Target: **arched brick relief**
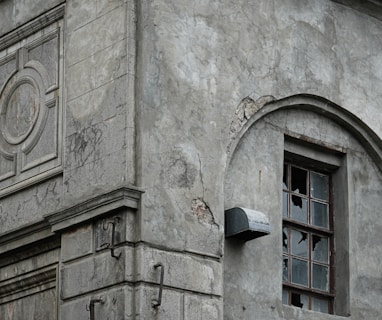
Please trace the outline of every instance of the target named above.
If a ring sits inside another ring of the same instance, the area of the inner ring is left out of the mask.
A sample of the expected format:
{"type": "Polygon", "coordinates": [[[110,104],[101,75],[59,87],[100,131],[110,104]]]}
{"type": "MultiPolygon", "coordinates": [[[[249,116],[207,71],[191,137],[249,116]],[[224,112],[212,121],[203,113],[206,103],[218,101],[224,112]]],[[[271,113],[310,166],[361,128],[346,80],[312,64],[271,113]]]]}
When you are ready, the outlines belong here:
{"type": "Polygon", "coordinates": [[[276,111],[295,109],[296,110],[304,110],[313,112],[323,116],[333,121],[351,133],[361,144],[375,162],[380,171],[382,172],[382,141],[371,128],[355,115],[342,107],[324,98],[318,96],[307,94],[299,94],[277,100],[271,96],[264,96],[255,101],[249,97],[244,98],[239,105],[235,113],[236,117],[231,123],[230,132],[230,140],[227,149],[227,164],[229,164],[232,156],[240,140],[251,126],[259,120],[276,111]]]}

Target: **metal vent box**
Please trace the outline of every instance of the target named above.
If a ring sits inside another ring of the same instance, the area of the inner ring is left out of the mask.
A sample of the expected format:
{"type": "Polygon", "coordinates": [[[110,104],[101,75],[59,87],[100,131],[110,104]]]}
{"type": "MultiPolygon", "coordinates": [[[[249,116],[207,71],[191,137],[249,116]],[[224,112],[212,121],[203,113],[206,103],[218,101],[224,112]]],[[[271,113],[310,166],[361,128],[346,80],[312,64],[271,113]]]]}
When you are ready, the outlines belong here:
{"type": "Polygon", "coordinates": [[[234,207],[225,211],[225,234],[226,238],[232,237],[246,241],[270,234],[271,228],[267,216],[262,212],[250,209],[238,207],[234,207]]]}

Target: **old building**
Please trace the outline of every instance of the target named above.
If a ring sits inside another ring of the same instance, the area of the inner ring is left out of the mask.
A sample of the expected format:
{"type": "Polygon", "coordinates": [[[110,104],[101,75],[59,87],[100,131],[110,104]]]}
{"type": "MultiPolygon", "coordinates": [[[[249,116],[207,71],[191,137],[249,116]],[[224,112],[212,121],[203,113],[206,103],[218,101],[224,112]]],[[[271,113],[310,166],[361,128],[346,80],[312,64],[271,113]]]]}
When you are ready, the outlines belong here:
{"type": "Polygon", "coordinates": [[[179,320],[208,319],[271,319],[366,320],[382,319],[382,118],[382,1],[375,0],[65,0],[0,0],[0,320],[147,319],[179,320]]]}

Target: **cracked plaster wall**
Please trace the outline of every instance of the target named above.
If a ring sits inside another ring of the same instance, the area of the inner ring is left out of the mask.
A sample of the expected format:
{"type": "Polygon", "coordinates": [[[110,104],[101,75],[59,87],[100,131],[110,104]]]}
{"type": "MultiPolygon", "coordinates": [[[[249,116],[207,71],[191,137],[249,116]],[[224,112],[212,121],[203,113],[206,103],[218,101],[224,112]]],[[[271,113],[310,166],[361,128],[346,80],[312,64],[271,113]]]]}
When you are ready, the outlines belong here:
{"type": "Polygon", "coordinates": [[[106,1],[102,0],[92,1],[80,1],[74,0],[67,2],[66,37],[66,83],[67,115],[65,148],[66,154],[64,173],[64,194],[66,203],[70,203],[80,198],[87,197],[127,184],[134,184],[135,175],[133,159],[134,129],[133,81],[134,71],[131,66],[131,60],[134,54],[134,44],[131,40],[134,30],[129,20],[133,10],[132,3],[120,0],[106,1]]]}
{"type": "Polygon", "coordinates": [[[336,278],[336,293],[341,302],[337,301],[336,314],[343,316],[351,315],[350,319],[367,319],[377,317],[380,312],[379,296],[381,292],[380,264],[377,260],[381,253],[379,244],[381,226],[378,209],[381,205],[380,191],[382,174],[358,141],[350,133],[329,119],[308,111],[296,110],[282,110],[269,115],[255,123],[245,134],[237,147],[229,166],[225,183],[225,207],[229,208],[237,206],[256,209],[266,213],[270,220],[272,231],[270,235],[244,244],[236,241],[226,241],[224,255],[224,277],[225,319],[304,319],[313,316],[317,319],[339,319],[343,317],[335,317],[284,306],[281,303],[281,290],[282,276],[279,262],[282,255],[282,247],[274,244],[282,243],[282,216],[281,191],[282,169],[284,154],[284,133],[319,139],[321,143],[342,148],[346,154],[341,166],[346,168],[347,175],[339,189],[334,189],[334,201],[342,201],[340,197],[345,197],[343,205],[335,204],[336,259],[337,270],[341,270],[336,278]],[[272,143],[272,152],[254,152],[268,148],[272,143]]]}
{"type": "MultiPolygon", "coordinates": [[[[329,1],[290,0],[286,1],[264,0],[251,1],[243,0],[233,2],[228,0],[202,1],[159,1],[140,1],[138,22],[139,52],[137,87],[137,98],[140,144],[140,184],[145,187],[143,227],[145,238],[150,241],[164,241],[180,249],[197,247],[195,233],[202,236],[205,232],[191,210],[194,199],[203,199],[210,209],[217,224],[223,226],[223,188],[227,157],[226,151],[231,133],[231,125],[240,115],[234,114],[240,101],[249,95],[254,101],[263,96],[270,95],[277,99],[299,93],[309,93],[324,97],[342,106],[362,119],[378,134],[382,134],[379,117],[380,88],[382,84],[381,43],[382,25],[380,21],[345,6],[329,1]]],[[[202,250],[216,255],[220,250],[206,242],[202,250]]],[[[221,235],[220,229],[215,235],[218,239],[221,235]]]]}
{"type": "MultiPolygon", "coordinates": [[[[141,235],[143,240],[180,252],[185,251],[206,255],[219,262],[223,253],[223,214],[226,202],[224,189],[228,147],[232,138],[232,129],[251,114],[237,113],[240,102],[247,96],[260,104],[259,97],[268,96],[277,99],[301,93],[315,94],[335,102],[358,116],[378,134],[382,134],[379,115],[382,79],[382,25],[380,21],[331,1],[293,0],[214,0],[210,1],[162,0],[137,1],[137,35],[128,27],[132,12],[131,1],[113,0],[67,0],[65,13],[64,72],[65,119],[63,175],[6,198],[1,203],[0,233],[39,220],[44,214],[53,212],[61,207],[126,184],[137,184],[146,190],[141,207],[141,235]]],[[[63,1],[40,1],[32,9],[25,6],[16,7],[17,1],[3,0],[0,4],[0,33],[4,34],[46,10],[63,1]]],[[[354,267],[363,275],[354,280],[354,288],[360,293],[378,271],[376,264],[370,270],[355,262],[354,267]]],[[[369,253],[379,252],[371,237],[354,230],[356,237],[352,250],[358,252],[362,243],[373,243],[369,253]]],[[[209,279],[219,287],[215,297],[221,308],[221,275],[209,279]]],[[[362,224],[372,230],[371,219],[356,216],[362,224]]],[[[369,193],[364,190],[355,195],[361,199],[369,193]]],[[[373,201],[379,197],[376,192],[367,196],[373,201]]],[[[375,185],[380,181],[373,175],[369,180],[375,185]]],[[[360,320],[366,314],[359,308],[357,312],[360,320]]],[[[213,311],[214,317],[221,318],[222,313],[213,311]]],[[[258,196],[249,200],[255,206],[258,196]]],[[[268,185],[266,191],[270,194],[273,189],[268,185]]],[[[273,151],[281,146],[270,145],[273,151]]],[[[275,320],[281,317],[275,310],[275,320]]],[[[270,161],[276,156],[269,152],[270,161]]],[[[360,203],[357,213],[364,209],[360,203]]],[[[270,315],[266,309],[262,316],[270,315]]],[[[253,159],[248,157],[246,165],[253,159]]],[[[274,282],[270,288],[278,287],[274,282]]],[[[360,259],[366,258],[361,252],[360,259]]]]}
{"type": "MultiPolygon", "coordinates": [[[[247,117],[239,112],[240,101],[249,96],[254,102],[264,96],[277,99],[301,93],[313,94],[330,100],[359,117],[380,136],[382,131],[379,115],[382,79],[381,21],[332,1],[289,0],[285,1],[270,0],[160,1],[140,1],[138,22],[139,52],[137,87],[137,111],[139,122],[139,184],[147,189],[143,199],[142,233],[145,241],[164,243],[173,249],[202,252],[209,255],[219,256],[223,247],[223,215],[226,198],[223,188],[228,159],[227,154],[234,130],[240,129],[242,119],[247,117]],[[214,219],[216,226],[198,218],[196,200],[205,203],[214,219]]],[[[252,292],[248,296],[235,290],[226,296],[227,301],[233,298],[232,306],[241,299],[252,305],[246,314],[238,303],[225,315],[227,319],[251,319],[258,310],[258,319],[303,318],[307,315],[280,310],[280,281],[274,281],[274,273],[260,273],[249,278],[246,270],[240,275],[233,273],[244,287],[262,278],[271,280],[258,288],[274,292],[268,296],[256,296],[254,303],[252,292]],[[266,301],[264,309],[256,308],[266,301]]],[[[281,157],[279,141],[265,135],[262,146],[254,145],[241,165],[239,184],[250,174],[254,155],[263,156],[271,164],[281,157]]],[[[236,197],[230,203],[234,204],[244,197],[251,207],[271,204],[274,210],[278,203],[268,198],[277,190],[273,184],[261,183],[261,192],[249,185],[245,193],[235,193],[236,197]]],[[[326,139],[330,125],[324,122],[315,128],[318,118],[300,123],[303,128],[311,126],[313,139],[326,139]]],[[[368,304],[358,303],[353,310],[355,320],[374,316],[377,306],[365,312],[368,304]]],[[[367,169],[374,173],[371,189],[380,184],[378,171],[371,165],[367,169]]],[[[271,174],[276,179],[278,172],[269,166],[262,174],[265,182],[271,174]]],[[[271,258],[278,258],[267,238],[259,242],[270,250],[271,258]]],[[[379,274],[377,264],[372,268],[353,269],[363,273],[379,274]]],[[[354,291],[361,300],[364,295],[367,281],[362,281],[362,289],[354,291]]],[[[363,244],[357,235],[352,241],[352,249],[363,244]]],[[[347,144],[348,135],[338,137],[333,133],[332,138],[342,139],[338,144],[347,144]]],[[[379,290],[376,286],[368,296],[374,302],[379,290]]],[[[367,221],[378,219],[370,208],[367,221]]],[[[278,120],[298,124],[298,120],[282,118],[278,120]]],[[[263,247],[257,251],[264,258],[267,252],[263,247]]],[[[361,256],[355,256],[352,263],[357,264],[361,256]]],[[[233,259],[233,265],[245,260],[233,259]]],[[[360,279],[353,278],[352,286],[360,279]]],[[[359,148],[355,141],[352,147],[359,148]]]]}
{"type": "MultiPolygon", "coordinates": [[[[135,50],[133,38],[134,29],[130,23],[133,10],[132,3],[119,0],[76,1],[40,1],[26,6],[24,1],[11,1],[5,0],[0,2],[0,37],[13,29],[31,21],[40,15],[55,9],[58,4],[65,4],[62,27],[64,31],[61,51],[56,56],[45,46],[43,50],[47,60],[52,61],[47,66],[57,67],[57,58],[63,58],[63,63],[59,73],[64,75],[62,86],[62,98],[63,117],[59,118],[60,133],[58,137],[63,156],[61,163],[62,174],[40,184],[34,188],[22,190],[2,199],[1,206],[3,213],[0,217],[0,233],[18,228],[26,224],[41,220],[43,216],[64,207],[71,206],[77,202],[109,191],[124,185],[131,185],[135,184],[134,151],[134,101],[133,88],[134,69],[133,65],[135,50]]],[[[2,52],[0,58],[16,49],[12,46],[2,52]]],[[[1,71],[7,80],[6,69],[1,71]]],[[[20,47],[26,42],[21,38],[20,47]]],[[[47,131],[53,129],[47,124],[47,131]]],[[[35,155],[41,151],[36,148],[35,155]]]]}

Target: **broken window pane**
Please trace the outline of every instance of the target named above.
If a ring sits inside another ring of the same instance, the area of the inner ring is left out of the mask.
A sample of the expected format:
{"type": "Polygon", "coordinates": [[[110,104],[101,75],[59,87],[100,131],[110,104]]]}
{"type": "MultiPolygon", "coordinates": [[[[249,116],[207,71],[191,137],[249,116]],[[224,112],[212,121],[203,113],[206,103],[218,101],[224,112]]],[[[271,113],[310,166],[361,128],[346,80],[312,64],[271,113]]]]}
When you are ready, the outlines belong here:
{"type": "Polygon", "coordinates": [[[309,307],[309,297],[305,295],[300,294],[293,292],[291,294],[291,305],[301,308],[306,309],[310,308],[309,307]]]}
{"type": "Polygon", "coordinates": [[[288,189],[288,166],[284,164],[283,179],[283,189],[288,189]]]}
{"type": "Polygon", "coordinates": [[[283,216],[288,216],[288,193],[284,192],[283,192],[283,200],[282,198],[283,204],[283,216]]]}
{"type": "Polygon", "coordinates": [[[299,168],[293,167],[291,169],[291,177],[292,191],[295,192],[306,195],[307,193],[307,171],[299,168]]]}
{"type": "Polygon", "coordinates": [[[288,258],[285,256],[283,256],[283,281],[288,281],[288,258]]]}
{"type": "Polygon", "coordinates": [[[308,265],[307,261],[305,261],[298,259],[293,258],[292,260],[292,264],[291,269],[292,267],[291,274],[292,272],[291,277],[292,277],[291,281],[296,284],[298,284],[304,286],[308,286],[308,265]]]}
{"type": "Polygon", "coordinates": [[[328,247],[328,239],[327,237],[323,237],[316,235],[312,235],[312,256],[313,260],[321,262],[328,263],[329,258],[328,255],[329,252],[328,247]]]}
{"type": "Polygon", "coordinates": [[[312,310],[324,313],[328,313],[329,311],[329,305],[328,300],[316,298],[313,297],[312,300],[312,310]]]}
{"type": "Polygon", "coordinates": [[[313,172],[311,172],[311,195],[312,197],[324,200],[328,200],[329,194],[329,177],[325,175],[320,174],[313,172]]]}
{"type": "Polygon", "coordinates": [[[312,277],[312,287],[319,290],[328,291],[328,271],[329,271],[328,267],[316,264],[313,264],[312,277]]]}
{"type": "Polygon", "coordinates": [[[305,223],[309,222],[308,221],[308,204],[307,199],[294,195],[292,195],[291,204],[291,218],[298,221],[305,223]]]}
{"type": "Polygon", "coordinates": [[[283,241],[282,239],[283,251],[284,253],[288,253],[288,230],[287,228],[283,228],[283,241]]]}
{"type": "Polygon", "coordinates": [[[316,226],[321,227],[328,228],[328,205],[314,201],[311,201],[311,214],[312,224],[316,226]]]}
{"type": "Polygon", "coordinates": [[[282,244],[283,248],[283,288],[282,297],[283,303],[302,308],[328,313],[332,310],[332,298],[327,297],[324,293],[331,291],[330,284],[331,270],[330,255],[331,236],[330,227],[330,190],[330,176],[307,169],[284,163],[282,198],[283,216],[282,244]],[[312,289],[324,291],[320,294],[312,289]]]}
{"type": "Polygon", "coordinates": [[[293,255],[297,255],[301,257],[308,257],[308,234],[305,232],[300,231],[291,229],[291,252],[293,255]]]}

